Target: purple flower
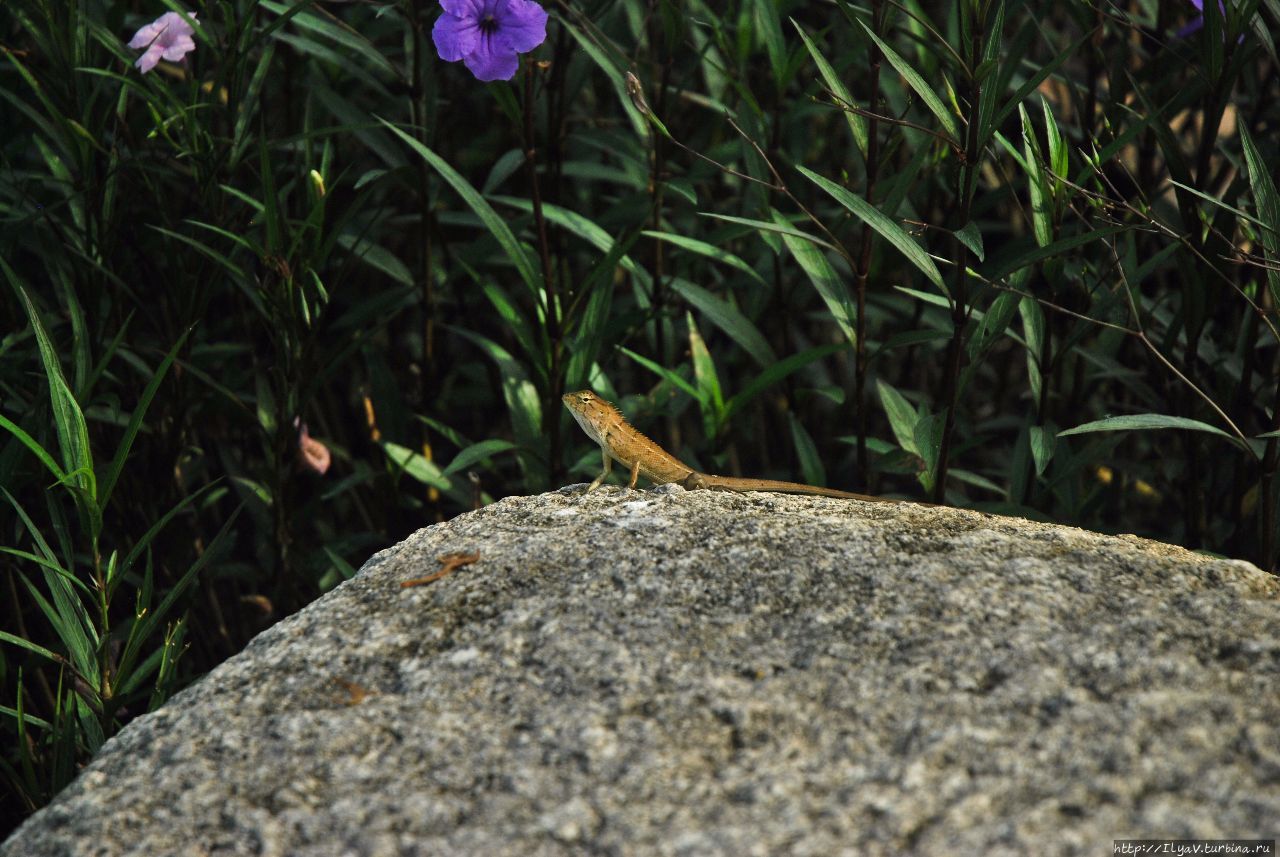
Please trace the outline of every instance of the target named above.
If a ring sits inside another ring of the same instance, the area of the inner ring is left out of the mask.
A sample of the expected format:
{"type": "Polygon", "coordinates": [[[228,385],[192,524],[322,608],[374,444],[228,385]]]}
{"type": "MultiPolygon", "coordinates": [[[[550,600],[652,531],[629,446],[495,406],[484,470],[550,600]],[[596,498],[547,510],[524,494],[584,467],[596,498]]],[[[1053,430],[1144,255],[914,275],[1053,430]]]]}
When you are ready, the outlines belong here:
{"type": "MultiPolygon", "coordinates": [[[[1201,14],[1178,30],[1176,34],[1176,38],[1185,38],[1197,32],[1203,28],[1204,24],[1204,16],[1203,12],[1204,4],[1203,0],[1190,0],[1190,2],[1201,14]]],[[[1221,17],[1225,27],[1226,9],[1222,0],[1218,0],[1218,6],[1221,13],[1221,17]]],[[[1237,41],[1243,42],[1243,33],[1237,41]]]]}
{"type": "MultiPolygon", "coordinates": [[[[195,50],[195,44],[192,38],[194,31],[190,24],[180,15],[174,12],[169,12],[138,30],[127,46],[133,49],[145,49],[144,53],[136,60],[135,65],[145,74],[155,67],[161,58],[171,62],[181,61],[188,52],[195,50]]],[[[196,15],[188,12],[189,17],[194,20],[196,15]]]]}
{"type": "Polygon", "coordinates": [[[444,13],[435,23],[432,35],[440,57],[449,62],[461,60],[480,81],[510,80],[519,68],[517,54],[531,51],[545,40],[548,13],[532,0],[440,0],[444,13]]]}

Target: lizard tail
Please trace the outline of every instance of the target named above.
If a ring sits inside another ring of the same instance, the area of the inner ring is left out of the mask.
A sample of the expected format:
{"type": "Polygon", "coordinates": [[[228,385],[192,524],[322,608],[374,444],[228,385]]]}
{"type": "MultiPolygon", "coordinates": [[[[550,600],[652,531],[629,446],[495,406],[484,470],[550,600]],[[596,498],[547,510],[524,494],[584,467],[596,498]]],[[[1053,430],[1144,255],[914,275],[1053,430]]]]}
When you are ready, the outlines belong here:
{"type": "Polygon", "coordinates": [[[813,495],[873,502],[888,502],[883,498],[792,482],[775,480],[718,476],[694,472],[681,483],[688,490],[705,489],[716,489],[738,491],[765,491],[813,495]]]}

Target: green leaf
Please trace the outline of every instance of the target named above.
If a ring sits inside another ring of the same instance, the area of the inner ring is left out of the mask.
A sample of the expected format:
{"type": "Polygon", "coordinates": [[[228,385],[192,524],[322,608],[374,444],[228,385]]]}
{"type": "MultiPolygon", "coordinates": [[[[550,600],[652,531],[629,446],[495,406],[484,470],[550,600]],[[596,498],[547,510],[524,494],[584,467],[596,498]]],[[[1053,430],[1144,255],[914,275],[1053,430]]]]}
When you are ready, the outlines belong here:
{"type": "MultiPolygon", "coordinates": [[[[243,99],[239,101],[240,108],[236,119],[230,147],[232,153],[231,164],[237,164],[247,151],[252,141],[251,123],[260,113],[255,107],[260,105],[261,92],[275,56],[275,43],[269,43],[264,46],[243,99]]],[[[303,8],[306,3],[298,3],[295,9],[303,8]]]]}
{"type": "Polygon", "coordinates": [[[701,312],[736,343],[758,364],[765,367],[776,362],[776,355],[756,326],[734,306],[696,285],[681,278],[674,278],[668,283],[672,289],[701,312]]]}
{"type": "Polygon", "coordinates": [[[1053,184],[1055,196],[1062,185],[1063,179],[1069,175],[1069,150],[1064,137],[1059,128],[1051,110],[1047,99],[1042,98],[1041,102],[1045,125],[1047,145],[1049,158],[1048,162],[1053,174],[1050,178],[1053,184]]]}
{"type": "Polygon", "coordinates": [[[1029,442],[1037,476],[1043,475],[1052,457],[1056,443],[1056,435],[1050,430],[1042,426],[1029,426],[1029,442]]]}
{"type": "Polygon", "coordinates": [[[971,221],[967,224],[953,233],[960,242],[971,251],[980,262],[985,260],[985,255],[981,233],[975,222],[971,221]]]}
{"type": "Polygon", "coordinates": [[[943,129],[950,138],[954,146],[959,147],[959,134],[954,116],[923,78],[895,51],[860,20],[859,23],[867,34],[879,47],[884,55],[939,121],[943,129]]]}
{"type": "Polygon", "coordinates": [[[402,471],[417,481],[450,494],[454,489],[453,483],[437,464],[416,451],[383,439],[379,443],[389,459],[402,471]]]}
{"type": "Polygon", "coordinates": [[[702,402],[700,390],[679,374],[622,346],[618,346],[618,350],[645,368],[662,378],[669,383],[685,392],[696,401],[702,402]]]}
{"type": "MultiPolygon", "coordinates": [[[[0,713],[15,720],[21,719],[27,724],[35,726],[47,730],[52,730],[52,724],[45,720],[20,710],[0,705],[0,713]]],[[[20,705],[22,692],[20,690],[18,694],[20,705]]]]}
{"type": "Polygon", "coordinates": [[[1015,272],[1042,260],[1065,254],[1074,249],[1093,242],[1102,240],[1131,228],[1123,224],[1105,227],[1089,232],[1057,240],[1046,246],[1040,246],[1019,255],[1012,260],[1004,263],[993,273],[986,277],[993,282],[1000,282],[1015,272]]]}
{"type": "Polygon", "coordinates": [[[459,264],[481,285],[481,290],[489,301],[502,323],[511,333],[525,354],[529,365],[540,379],[544,377],[550,349],[545,348],[546,340],[542,329],[531,322],[527,316],[494,280],[475,271],[466,263],[459,260],[459,264]]]}
{"type": "Polygon", "coordinates": [[[391,251],[384,247],[367,240],[364,236],[344,231],[336,236],[337,244],[349,252],[357,259],[402,285],[411,286],[415,285],[415,277],[406,264],[391,251]]]}
{"type": "Polygon", "coordinates": [[[799,171],[838,201],[843,206],[878,233],[897,249],[936,286],[944,288],[941,275],[935,264],[924,249],[904,230],[865,200],[832,181],[802,166],[796,165],[799,171]]]}
{"type": "Polygon", "coordinates": [[[948,472],[949,476],[956,481],[966,483],[1003,496],[1006,492],[1004,488],[989,479],[971,471],[959,468],[951,468],[948,472]]]}
{"type": "Polygon", "coordinates": [[[913,431],[913,440],[925,465],[925,469],[919,476],[919,480],[926,491],[932,491],[936,482],[937,468],[939,462],[942,436],[945,423],[943,414],[932,414],[918,418],[913,431]]]}
{"type": "Polygon", "coordinates": [[[1033,297],[1023,296],[1019,304],[1019,311],[1022,319],[1024,340],[1026,344],[1026,358],[1028,373],[1028,381],[1034,405],[1038,412],[1042,398],[1043,371],[1046,367],[1040,366],[1047,334],[1046,320],[1043,311],[1033,297]]]}
{"type": "Polygon", "coordinates": [[[168,510],[161,518],[153,523],[142,537],[137,540],[121,564],[123,570],[127,572],[132,569],[134,565],[159,533],[174,517],[191,505],[211,492],[220,483],[219,479],[213,481],[185,497],[168,510]]]}
{"type": "Polygon", "coordinates": [[[750,227],[764,232],[775,233],[800,239],[809,243],[836,252],[835,246],[824,240],[791,226],[780,214],[774,213],[777,222],[772,223],[756,220],[708,212],[698,212],[699,216],[704,216],[727,222],[750,227]]]}
{"type": "Polygon", "coordinates": [[[764,42],[775,84],[780,93],[785,87],[786,82],[787,52],[783,39],[780,18],[774,0],[753,0],[755,29],[764,42]]]}
{"type": "Polygon", "coordinates": [[[19,297],[36,336],[42,364],[49,386],[53,412],[66,479],[83,491],[86,509],[92,520],[92,535],[95,539],[100,529],[100,511],[96,503],[96,487],[86,422],[79,405],[66,382],[58,355],[34,305],[15,272],[0,257],[0,268],[19,297]]]}
{"type": "Polygon", "coordinates": [[[900,392],[883,380],[878,380],[877,385],[877,392],[890,423],[890,427],[901,448],[916,455],[922,455],[916,439],[916,427],[919,417],[915,409],[900,392]]]}
{"type": "MultiPolygon", "coordinates": [[[[894,290],[907,295],[927,305],[950,311],[952,305],[946,296],[902,286],[893,286],[894,290]]],[[[975,318],[980,317],[980,311],[975,309],[972,313],[975,318]]]]}
{"type": "MultiPolygon", "coordinates": [[[[524,366],[513,358],[510,353],[490,339],[460,327],[449,325],[447,329],[473,342],[497,365],[502,384],[503,397],[512,421],[513,430],[517,444],[524,450],[536,450],[543,442],[543,417],[542,406],[537,389],[529,380],[524,366]]],[[[528,456],[521,455],[520,460],[528,479],[539,484],[544,482],[543,467],[528,456]]]]}
{"type": "Polygon", "coordinates": [[[802,475],[805,483],[815,486],[824,486],[826,482],[825,469],[815,443],[808,432],[797,418],[794,413],[789,411],[787,415],[791,432],[793,445],[796,450],[802,475]]]}
{"type": "Polygon", "coordinates": [[[721,426],[721,418],[724,408],[723,394],[713,360],[690,312],[686,312],[690,357],[693,368],[694,378],[699,394],[697,398],[702,412],[704,436],[711,438],[719,435],[721,426]]]}
{"type": "Polygon", "coordinates": [[[167,372],[193,328],[189,328],[179,338],[155,370],[135,407],[123,437],[100,485],[100,505],[106,506],[141,426],[146,413],[167,372]]]}
{"type": "Polygon", "coordinates": [[[645,116],[641,114],[634,105],[628,92],[623,72],[619,67],[593,39],[573,25],[567,16],[558,16],[557,23],[572,35],[589,59],[597,65],[613,87],[618,101],[631,123],[633,129],[639,137],[646,139],[649,127],[645,116]]]}
{"type": "MultiPolygon", "coordinates": [[[[600,351],[609,320],[613,297],[613,278],[620,261],[639,238],[639,232],[633,232],[617,242],[592,269],[580,286],[572,306],[574,310],[585,294],[586,305],[580,318],[575,321],[574,336],[567,342],[572,353],[565,374],[565,382],[573,387],[581,386],[587,379],[600,351]]],[[[577,313],[572,311],[567,314],[571,319],[577,313]]]]}
{"type": "MultiPolygon", "coordinates": [[[[981,86],[976,122],[978,131],[976,141],[979,152],[985,148],[997,104],[995,95],[1007,91],[1013,68],[1021,70],[1023,66],[1017,41],[1003,39],[1003,32],[1006,15],[1006,3],[1002,0],[997,4],[995,16],[983,28],[981,36],[984,41],[982,60],[974,71],[975,78],[981,86]]],[[[979,173],[977,169],[966,170],[969,187],[965,191],[971,195],[979,173]]],[[[975,121],[971,116],[968,121],[975,121]]]]}
{"type": "MultiPolygon", "coordinates": [[[[339,23],[337,18],[327,19],[308,11],[294,16],[294,21],[300,29],[328,39],[340,46],[349,58],[361,58],[375,69],[393,80],[398,80],[400,75],[396,68],[386,57],[385,53],[358,31],[351,27],[339,23]]],[[[292,10],[289,5],[268,0],[259,0],[259,5],[266,9],[279,15],[289,14],[292,10]]]]}
{"type": "Polygon", "coordinates": [[[712,244],[685,236],[649,230],[644,230],[642,234],[677,246],[681,248],[713,259],[736,269],[749,276],[763,287],[766,283],[756,270],[739,257],[712,244]]]}
{"type": "Polygon", "coordinates": [[[996,341],[1005,333],[1013,316],[1017,311],[1020,298],[1015,292],[1003,291],[996,296],[978,323],[976,330],[966,344],[966,349],[971,361],[975,361],[996,341]]]}
{"type": "MultiPolygon", "coordinates": [[[[790,19],[818,68],[820,74],[828,89],[844,104],[853,105],[857,103],[833,67],[802,28],[794,19],[790,19]]],[[[868,143],[867,120],[862,116],[847,110],[842,110],[857,147],[865,159],[867,153],[868,143]]]]}
{"type": "MultiPolygon", "coordinates": [[[[147,224],[149,229],[192,247],[198,252],[215,262],[236,280],[241,281],[246,279],[245,271],[228,257],[218,252],[208,245],[194,238],[155,225],[147,224]]],[[[260,297],[255,303],[255,307],[264,318],[268,317],[267,311],[261,306],[260,297]]],[[[205,224],[197,223],[193,225],[209,228],[205,224]]],[[[243,289],[248,295],[250,290],[243,289]]],[[[265,255],[265,247],[261,252],[265,255]]]]}
{"type": "Polygon", "coordinates": [[[728,400],[723,418],[727,421],[766,389],[796,371],[823,357],[848,349],[849,345],[841,343],[820,346],[792,355],[771,365],[728,400]]]}
{"type": "MultiPolygon", "coordinates": [[[[0,546],[0,553],[11,555],[31,562],[57,574],[72,585],[78,588],[87,596],[92,597],[94,591],[86,584],[80,580],[71,572],[65,569],[53,560],[25,551],[9,547],[0,546]]],[[[13,500],[6,490],[7,499],[13,500]]]]}
{"type": "Polygon", "coordinates": [[[1275,263],[1280,263],[1280,196],[1272,179],[1267,163],[1262,157],[1246,128],[1242,125],[1240,129],[1242,147],[1248,167],[1250,184],[1261,221],[1264,225],[1259,234],[1272,264],[1267,267],[1267,279],[1274,303],[1280,304],[1280,271],[1275,263]]]}
{"type": "Polygon", "coordinates": [[[1043,157],[1027,112],[1023,106],[1019,105],[1019,112],[1021,120],[1025,158],[1024,164],[1028,177],[1028,187],[1033,230],[1037,244],[1042,247],[1050,246],[1053,238],[1052,197],[1042,166],[1043,157]]]}
{"type": "MultiPolygon", "coordinates": [[[[617,243],[611,233],[583,215],[565,208],[544,202],[542,206],[543,216],[549,221],[584,239],[603,252],[609,253],[617,243]]],[[[624,253],[619,257],[618,264],[638,279],[643,287],[648,287],[652,278],[645,269],[624,253]]],[[[532,202],[526,199],[506,196],[494,196],[494,202],[514,207],[529,213],[533,212],[532,202]]]]}
{"type": "MultiPolygon", "coordinates": [[[[981,128],[980,146],[985,149],[986,141],[994,131],[1003,125],[1005,119],[1020,106],[1029,94],[1034,91],[1064,63],[1070,58],[1078,56],[1080,49],[1091,39],[1095,38],[1095,30],[1090,28],[1085,31],[1079,39],[1059,53],[1046,64],[1036,66],[1033,74],[1025,80],[999,110],[992,121],[981,128]]],[[[998,93],[1006,91],[1003,86],[990,91],[998,93]]],[[[1012,68],[1017,67],[1019,63],[1009,63],[1007,67],[1012,68]]]]}
{"type": "Polygon", "coordinates": [[[67,653],[70,662],[93,691],[98,688],[100,676],[95,653],[99,640],[81,601],[75,595],[62,577],[47,569],[43,569],[45,583],[52,599],[52,604],[23,573],[19,578],[30,596],[52,627],[67,653]]]}
{"type": "Polygon", "coordinates": [[[516,148],[507,151],[496,160],[490,170],[481,191],[483,195],[490,196],[513,174],[526,162],[526,157],[522,149],[516,148]]]}
{"type": "Polygon", "coordinates": [[[7,642],[45,658],[54,663],[60,664],[65,663],[65,659],[60,655],[48,649],[17,636],[4,631],[0,630],[0,641],[7,642]]]}
{"type": "Polygon", "coordinates": [[[226,521],[208,545],[169,590],[156,608],[137,618],[131,628],[120,658],[117,673],[120,682],[127,682],[143,646],[162,623],[167,621],[171,610],[194,581],[202,569],[221,553],[222,547],[244,507],[242,502],[228,515],[226,521]]]}
{"type": "Polygon", "coordinates": [[[0,426],[6,429],[31,450],[60,483],[66,479],[65,473],[49,453],[36,441],[22,429],[2,415],[0,415],[0,426]]]}
{"type": "MultiPolygon", "coordinates": [[[[855,343],[857,338],[855,323],[856,306],[845,281],[836,271],[821,251],[810,243],[791,235],[783,234],[783,241],[826,305],[832,317],[850,343],[855,343]]],[[[773,216],[782,221],[782,216],[775,211],[773,216]]]]}
{"type": "Polygon", "coordinates": [[[468,467],[477,462],[497,454],[517,448],[516,444],[502,439],[489,439],[474,444],[460,451],[443,471],[441,475],[445,477],[464,470],[468,467]]]}
{"type": "Polygon", "coordinates": [[[531,292],[537,297],[543,287],[541,276],[504,219],[497,214],[487,200],[477,192],[471,184],[438,155],[422,143],[393,124],[380,118],[381,123],[398,136],[433,168],[452,187],[479,218],[504,251],[531,292]]]}
{"type": "Polygon", "coordinates": [[[1110,417],[1090,422],[1059,432],[1058,437],[1094,432],[1137,430],[1179,429],[1202,431],[1221,436],[1235,442],[1237,438],[1216,427],[1197,420],[1183,417],[1148,413],[1110,417]]]}

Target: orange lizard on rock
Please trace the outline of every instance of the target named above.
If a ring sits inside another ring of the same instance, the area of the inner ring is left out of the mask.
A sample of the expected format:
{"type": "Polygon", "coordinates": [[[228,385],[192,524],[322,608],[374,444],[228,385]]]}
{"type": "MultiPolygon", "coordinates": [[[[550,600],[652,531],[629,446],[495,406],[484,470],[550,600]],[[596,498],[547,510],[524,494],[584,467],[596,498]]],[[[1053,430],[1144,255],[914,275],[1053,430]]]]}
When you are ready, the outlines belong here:
{"type": "Polygon", "coordinates": [[[656,484],[677,483],[688,489],[716,489],[740,491],[764,491],[806,494],[874,502],[901,502],[895,500],[784,481],[720,476],[698,472],[680,461],[628,423],[619,410],[588,389],[563,395],[562,400],[581,428],[602,450],[603,471],[588,487],[588,491],[596,489],[610,473],[613,459],[630,470],[629,488],[635,489],[638,476],[642,475],[656,484]]]}

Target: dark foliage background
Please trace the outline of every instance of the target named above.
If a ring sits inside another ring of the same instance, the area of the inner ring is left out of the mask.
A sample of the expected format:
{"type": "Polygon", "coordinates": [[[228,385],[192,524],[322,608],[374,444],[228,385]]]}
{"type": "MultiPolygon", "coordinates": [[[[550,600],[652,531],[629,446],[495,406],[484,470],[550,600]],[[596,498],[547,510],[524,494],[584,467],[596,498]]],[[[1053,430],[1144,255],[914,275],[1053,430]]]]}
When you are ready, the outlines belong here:
{"type": "Polygon", "coordinates": [[[1232,0],[1222,8],[1178,2],[1074,3],[559,0],[546,37],[512,81],[483,84],[432,48],[436,2],[197,1],[196,51],[142,76],[126,43],[136,29],[177,4],[80,0],[7,0],[0,13],[0,619],[0,814],[13,823],[48,800],[107,737],[408,532],[506,494],[536,492],[592,477],[600,459],[558,405],[562,392],[587,386],[620,403],[640,427],[703,470],[794,479],[1143,535],[1276,566],[1279,223],[1277,0],[1232,0]],[[332,459],[323,476],[307,465],[302,428],[332,459]]]}

